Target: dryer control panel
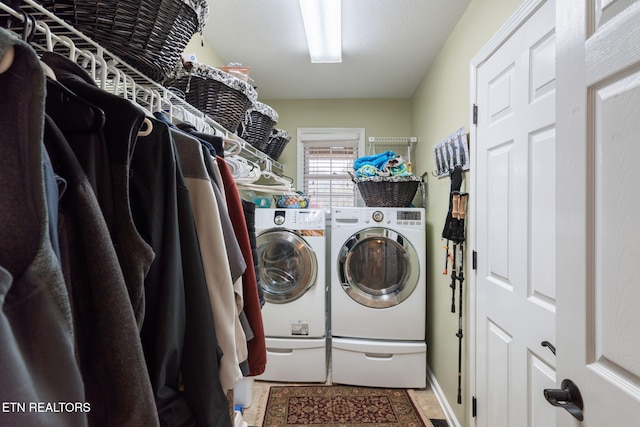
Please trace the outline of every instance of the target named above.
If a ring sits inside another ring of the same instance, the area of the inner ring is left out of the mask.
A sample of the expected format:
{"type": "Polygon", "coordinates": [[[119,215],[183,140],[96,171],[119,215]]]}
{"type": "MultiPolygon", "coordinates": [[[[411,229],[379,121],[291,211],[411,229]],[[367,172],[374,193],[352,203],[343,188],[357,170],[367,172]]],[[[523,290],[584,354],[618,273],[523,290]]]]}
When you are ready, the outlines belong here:
{"type": "Polygon", "coordinates": [[[273,225],[295,230],[310,229],[325,229],[325,212],[321,209],[277,209],[273,211],[273,225]]]}

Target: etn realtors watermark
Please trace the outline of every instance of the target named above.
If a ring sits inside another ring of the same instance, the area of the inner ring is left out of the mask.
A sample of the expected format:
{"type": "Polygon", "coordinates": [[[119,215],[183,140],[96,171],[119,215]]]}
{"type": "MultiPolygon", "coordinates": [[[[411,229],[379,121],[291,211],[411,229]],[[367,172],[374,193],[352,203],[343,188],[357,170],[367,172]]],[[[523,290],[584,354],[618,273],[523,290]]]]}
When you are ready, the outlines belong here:
{"type": "Polygon", "coordinates": [[[0,412],[3,413],[82,413],[90,412],[91,406],[89,402],[1,402],[0,407],[0,412]]]}

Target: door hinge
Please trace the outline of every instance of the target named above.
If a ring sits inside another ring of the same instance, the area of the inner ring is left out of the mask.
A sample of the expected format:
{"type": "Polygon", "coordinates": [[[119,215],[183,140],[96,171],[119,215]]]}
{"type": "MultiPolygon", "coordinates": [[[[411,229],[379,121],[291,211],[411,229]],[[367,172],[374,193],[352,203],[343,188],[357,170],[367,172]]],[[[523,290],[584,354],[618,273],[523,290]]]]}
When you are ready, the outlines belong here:
{"type": "Polygon", "coordinates": [[[472,398],[472,417],[476,417],[477,415],[477,401],[475,396],[473,397],[472,398]]]}
{"type": "Polygon", "coordinates": [[[472,269],[475,270],[477,269],[477,253],[474,249],[472,252],[472,269]]]}
{"type": "Polygon", "coordinates": [[[477,122],[478,118],[477,119],[478,112],[478,108],[476,104],[474,104],[473,107],[473,124],[476,125],[477,125],[477,122]]]}

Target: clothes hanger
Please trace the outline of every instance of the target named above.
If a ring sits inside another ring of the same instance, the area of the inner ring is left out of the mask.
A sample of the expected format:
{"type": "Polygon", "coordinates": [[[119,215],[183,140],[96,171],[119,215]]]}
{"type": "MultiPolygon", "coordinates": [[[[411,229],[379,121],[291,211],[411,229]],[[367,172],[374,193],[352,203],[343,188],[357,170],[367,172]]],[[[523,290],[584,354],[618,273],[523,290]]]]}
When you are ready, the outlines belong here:
{"type": "Polygon", "coordinates": [[[152,96],[152,111],[155,112],[163,112],[164,114],[164,110],[163,106],[165,103],[165,99],[157,89],[152,88],[151,90],[152,96]]]}
{"type": "Polygon", "coordinates": [[[138,132],[138,136],[141,137],[145,137],[151,134],[153,130],[153,125],[151,121],[148,117],[145,117],[143,123],[141,130],[138,132]]]}
{"type": "Polygon", "coordinates": [[[170,119],[173,123],[186,121],[186,112],[184,108],[180,105],[172,105],[171,111],[170,114],[170,119]],[[179,111],[179,115],[175,113],[179,111]]]}
{"type": "Polygon", "coordinates": [[[63,43],[69,50],[68,55],[67,55],[69,59],[75,62],[76,60],[76,51],[77,49],[74,42],[68,37],[63,35],[57,37],[59,41],[63,43]]]}
{"type": "Polygon", "coordinates": [[[88,72],[92,80],[96,81],[96,57],[91,51],[76,49],[77,57],[75,60],[75,62],[88,72]]]}
{"type": "Polygon", "coordinates": [[[232,170],[232,173],[237,182],[241,182],[246,184],[256,182],[261,176],[261,172],[259,166],[254,162],[239,156],[232,156],[224,158],[232,170]]]}
{"type": "Polygon", "coordinates": [[[42,69],[43,69],[45,76],[46,76],[53,80],[57,80],[57,78],[54,71],[53,70],[49,65],[45,63],[40,60],[39,62],[42,69]]]}
{"type": "Polygon", "coordinates": [[[233,138],[223,136],[224,142],[225,156],[238,156],[241,152],[243,147],[241,142],[233,138]]]}
{"type": "Polygon", "coordinates": [[[262,170],[261,175],[264,178],[268,179],[272,179],[282,186],[286,187],[289,191],[293,191],[293,179],[283,175],[275,174],[270,168],[268,169],[262,170]]]}
{"type": "Polygon", "coordinates": [[[257,192],[275,194],[290,193],[294,192],[292,188],[284,185],[265,185],[250,183],[245,183],[241,182],[237,182],[237,186],[241,189],[244,190],[256,191],[257,192]]]}
{"type": "Polygon", "coordinates": [[[54,36],[49,27],[45,22],[41,21],[36,21],[36,29],[41,31],[44,34],[45,38],[46,45],[45,47],[47,51],[52,52],[54,43],[53,42],[53,36],[54,36]]]}
{"type": "Polygon", "coordinates": [[[27,43],[31,43],[36,32],[36,20],[30,15],[21,9],[20,11],[22,15],[24,24],[22,34],[22,40],[27,43]]]}

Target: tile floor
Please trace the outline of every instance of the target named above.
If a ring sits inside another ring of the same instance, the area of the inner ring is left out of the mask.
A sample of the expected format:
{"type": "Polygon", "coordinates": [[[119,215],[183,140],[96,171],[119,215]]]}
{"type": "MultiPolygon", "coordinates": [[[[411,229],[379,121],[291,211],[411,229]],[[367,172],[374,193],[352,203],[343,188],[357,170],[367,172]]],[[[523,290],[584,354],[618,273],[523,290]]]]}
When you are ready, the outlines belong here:
{"type": "MultiPolygon", "coordinates": [[[[271,385],[294,385],[292,384],[267,382],[261,381],[254,381],[252,392],[253,393],[251,405],[244,409],[244,421],[250,426],[260,426],[263,420],[269,393],[269,389],[271,385]]],[[[427,427],[432,427],[431,419],[445,419],[442,409],[434,393],[427,384],[427,388],[421,389],[407,389],[408,393],[412,399],[427,427]]]]}

